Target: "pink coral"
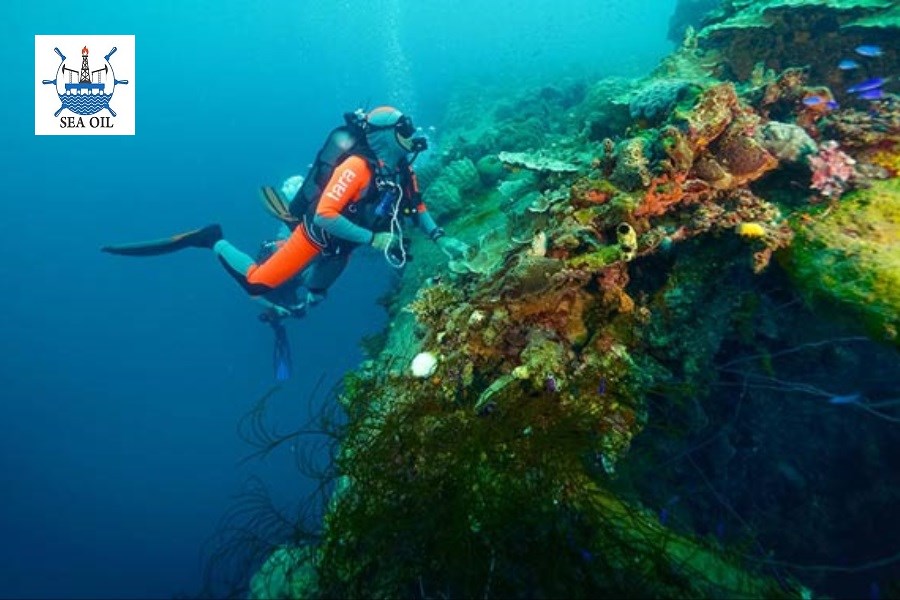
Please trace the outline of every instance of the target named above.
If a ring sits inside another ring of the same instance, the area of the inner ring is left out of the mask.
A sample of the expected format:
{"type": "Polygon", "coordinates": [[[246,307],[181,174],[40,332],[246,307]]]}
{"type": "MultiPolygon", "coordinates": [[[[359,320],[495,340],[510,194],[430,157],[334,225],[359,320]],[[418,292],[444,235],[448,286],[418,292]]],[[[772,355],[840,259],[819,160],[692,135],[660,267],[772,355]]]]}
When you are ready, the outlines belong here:
{"type": "Polygon", "coordinates": [[[819,190],[822,195],[828,198],[838,199],[848,187],[850,178],[855,174],[853,165],[857,162],[851,157],[839,149],[838,142],[831,140],[822,143],[819,147],[818,153],[809,157],[809,165],[812,171],[812,181],[810,188],[819,190]]]}

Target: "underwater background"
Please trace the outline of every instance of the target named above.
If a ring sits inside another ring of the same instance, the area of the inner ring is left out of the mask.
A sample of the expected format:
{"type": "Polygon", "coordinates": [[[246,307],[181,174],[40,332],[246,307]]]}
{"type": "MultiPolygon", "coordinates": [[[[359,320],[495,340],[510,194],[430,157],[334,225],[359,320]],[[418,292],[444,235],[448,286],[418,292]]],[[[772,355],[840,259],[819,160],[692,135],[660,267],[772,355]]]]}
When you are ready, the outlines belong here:
{"type": "Polygon", "coordinates": [[[0,597],[166,597],[174,596],[335,597],[827,596],[881,598],[899,594],[900,405],[900,266],[898,46],[900,7],[890,0],[700,0],[418,3],[381,0],[331,3],[274,2],[34,3],[0,8],[0,36],[8,81],[32,84],[34,34],[135,34],[136,136],[33,136],[31,95],[11,95],[1,120],[2,269],[0,395],[0,597]],[[218,221],[229,239],[252,254],[277,228],[258,200],[258,188],[306,171],[325,135],[349,109],[393,104],[411,114],[433,145],[416,163],[430,209],[447,230],[478,249],[476,258],[450,262],[421,238],[413,242],[415,261],[398,273],[375,252],[359,251],[324,303],[288,327],[295,362],[292,378],[274,386],[271,330],[257,319],[259,311],[207,252],[191,251],[145,260],[104,256],[101,245],[154,238],[218,221]],[[412,379],[407,364],[421,350],[440,357],[434,378],[412,379]]]}
{"type": "MultiPolygon", "coordinates": [[[[11,286],[0,302],[3,359],[0,365],[0,474],[0,597],[158,597],[197,593],[202,583],[201,549],[249,475],[259,473],[283,503],[301,498],[304,483],[286,458],[274,465],[237,465],[249,450],[236,434],[237,421],[272,384],[272,330],[257,321],[258,308],[223,272],[212,256],[197,252],[139,262],[112,258],[99,252],[102,245],[162,236],[213,221],[222,223],[229,238],[250,253],[275,232],[277,223],[261,209],[257,188],[305,171],[326,134],[349,109],[388,103],[405,107],[421,125],[435,124],[456,82],[536,79],[568,71],[641,73],[672,47],[664,33],[673,2],[648,3],[639,11],[624,1],[556,3],[272,2],[64,2],[6,3],[0,11],[0,36],[9,80],[26,89],[33,78],[34,34],[134,34],[136,38],[136,135],[132,137],[34,137],[32,94],[10,94],[2,116],[2,274],[11,286]]],[[[297,402],[284,410],[286,428],[324,374],[326,389],[362,359],[358,340],[383,328],[387,317],[374,300],[387,289],[392,270],[374,253],[360,253],[311,318],[289,324],[296,373],[283,392],[297,402]]]]}

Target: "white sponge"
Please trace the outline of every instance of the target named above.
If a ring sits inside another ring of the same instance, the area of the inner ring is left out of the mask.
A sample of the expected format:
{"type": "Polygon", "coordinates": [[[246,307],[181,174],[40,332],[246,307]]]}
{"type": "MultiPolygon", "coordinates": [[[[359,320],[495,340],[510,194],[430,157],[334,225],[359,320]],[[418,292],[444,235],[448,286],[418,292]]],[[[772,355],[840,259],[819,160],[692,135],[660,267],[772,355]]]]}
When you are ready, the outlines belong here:
{"type": "Polygon", "coordinates": [[[411,365],[411,369],[413,376],[420,378],[428,377],[434,373],[437,367],[437,357],[433,354],[429,352],[421,352],[413,358],[411,365]]]}

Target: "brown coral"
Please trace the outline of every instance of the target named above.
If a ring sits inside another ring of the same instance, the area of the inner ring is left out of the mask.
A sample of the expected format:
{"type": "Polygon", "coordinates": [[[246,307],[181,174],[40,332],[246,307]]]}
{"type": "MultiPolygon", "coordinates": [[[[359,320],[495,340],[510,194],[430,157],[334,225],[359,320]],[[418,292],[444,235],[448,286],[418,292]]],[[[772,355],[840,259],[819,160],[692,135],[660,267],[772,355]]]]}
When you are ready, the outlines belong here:
{"type": "Polygon", "coordinates": [[[710,187],[721,190],[732,188],[732,177],[722,165],[714,158],[710,156],[703,156],[696,161],[691,172],[692,177],[709,185],[710,187]]]}
{"type": "Polygon", "coordinates": [[[611,181],[621,188],[627,191],[632,191],[642,187],[646,187],[650,184],[651,178],[648,161],[645,151],[646,141],[642,138],[638,137],[621,141],[617,148],[615,167],[610,177],[611,181]]]}
{"type": "Polygon", "coordinates": [[[713,145],[710,149],[717,162],[724,168],[731,177],[731,183],[729,187],[737,187],[757,179],[765,173],[777,167],[778,161],[754,139],[748,136],[746,131],[737,120],[713,145]]]}
{"type": "Polygon", "coordinates": [[[698,153],[703,150],[713,141],[722,134],[734,118],[734,111],[739,107],[739,102],[734,86],[730,83],[723,83],[709,88],[701,94],[693,108],[685,114],[677,115],[686,121],[688,128],[688,139],[694,153],[698,153]]]}
{"type": "Polygon", "coordinates": [[[892,96],[887,96],[881,102],[871,103],[867,110],[840,110],[828,116],[822,127],[824,136],[833,139],[838,139],[844,148],[863,148],[900,142],[900,100],[892,96]]]}

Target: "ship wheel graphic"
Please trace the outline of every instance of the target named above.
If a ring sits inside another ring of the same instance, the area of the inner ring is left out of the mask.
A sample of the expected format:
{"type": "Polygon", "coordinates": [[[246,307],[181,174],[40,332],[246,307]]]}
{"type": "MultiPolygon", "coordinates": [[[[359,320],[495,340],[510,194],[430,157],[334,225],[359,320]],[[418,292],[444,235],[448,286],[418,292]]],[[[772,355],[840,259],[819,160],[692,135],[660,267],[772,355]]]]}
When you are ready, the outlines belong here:
{"type": "Polygon", "coordinates": [[[113,68],[109,61],[111,56],[118,50],[114,46],[103,60],[103,67],[91,70],[88,59],[89,54],[88,47],[83,47],[81,56],[82,60],[79,70],[70,68],[65,64],[66,58],[58,48],[53,48],[61,60],[54,80],[42,80],[43,84],[54,85],[62,106],[53,114],[56,118],[65,108],[78,115],[92,115],[106,108],[114,118],[117,114],[109,105],[117,85],[128,84],[128,80],[115,79],[113,68]]]}

